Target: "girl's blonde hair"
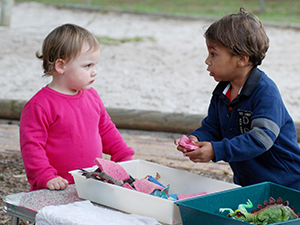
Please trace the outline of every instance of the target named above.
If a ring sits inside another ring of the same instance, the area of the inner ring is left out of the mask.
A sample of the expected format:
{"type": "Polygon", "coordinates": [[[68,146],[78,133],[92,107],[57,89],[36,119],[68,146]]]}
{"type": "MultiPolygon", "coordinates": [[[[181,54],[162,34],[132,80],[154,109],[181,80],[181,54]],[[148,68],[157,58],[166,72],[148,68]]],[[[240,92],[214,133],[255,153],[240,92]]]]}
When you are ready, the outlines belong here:
{"type": "Polygon", "coordinates": [[[43,43],[41,55],[37,50],[36,55],[39,59],[43,60],[43,67],[45,75],[51,76],[55,69],[55,64],[58,59],[62,59],[67,62],[77,57],[81,52],[82,48],[84,44],[88,44],[90,48],[88,51],[92,52],[96,51],[100,48],[99,43],[95,37],[87,30],[79,26],[72,24],[65,24],[58,27],[48,34],[43,43]]]}

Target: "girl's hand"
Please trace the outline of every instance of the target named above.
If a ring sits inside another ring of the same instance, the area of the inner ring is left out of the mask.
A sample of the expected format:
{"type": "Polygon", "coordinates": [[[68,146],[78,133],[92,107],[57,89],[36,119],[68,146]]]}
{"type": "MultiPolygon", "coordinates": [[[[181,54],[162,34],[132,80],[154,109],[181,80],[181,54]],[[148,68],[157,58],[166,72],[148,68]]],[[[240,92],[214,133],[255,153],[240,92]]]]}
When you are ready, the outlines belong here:
{"type": "MultiPolygon", "coordinates": [[[[187,149],[186,149],[183,147],[179,145],[179,143],[181,139],[177,139],[173,141],[175,142],[173,143],[177,146],[177,150],[182,152],[184,153],[188,152],[187,149]]],[[[188,136],[188,137],[193,143],[194,145],[194,142],[198,142],[198,140],[196,136],[192,135],[188,136]]]]}
{"type": "Polygon", "coordinates": [[[185,156],[189,157],[190,160],[196,163],[197,162],[208,162],[214,158],[215,156],[213,148],[211,143],[209,142],[195,142],[194,144],[198,145],[200,148],[196,150],[184,153],[184,157],[185,156]]]}
{"type": "Polygon", "coordinates": [[[67,180],[61,177],[57,177],[52,179],[47,182],[47,187],[51,190],[63,190],[67,188],[69,183],[68,182],[67,180]]]}

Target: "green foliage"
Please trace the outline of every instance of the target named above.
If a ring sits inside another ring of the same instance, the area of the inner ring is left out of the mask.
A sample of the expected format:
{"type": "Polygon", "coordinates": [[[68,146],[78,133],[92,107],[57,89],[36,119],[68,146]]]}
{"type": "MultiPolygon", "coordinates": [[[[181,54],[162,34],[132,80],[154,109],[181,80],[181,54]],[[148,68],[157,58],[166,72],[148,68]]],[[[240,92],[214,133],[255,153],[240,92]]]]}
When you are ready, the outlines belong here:
{"type": "MultiPolygon", "coordinates": [[[[262,20],[289,23],[300,23],[300,0],[264,0],[264,12],[260,14],[260,0],[191,0],[89,0],[34,0],[37,2],[52,4],[80,4],[85,5],[89,2],[94,6],[100,6],[106,8],[107,10],[118,9],[147,12],[170,13],[193,15],[203,16],[220,17],[230,13],[234,13],[238,12],[239,8],[242,7],[253,12],[255,14],[262,20]]],[[[15,2],[23,2],[27,0],[15,0],[15,2]]]]}
{"type": "Polygon", "coordinates": [[[148,40],[154,42],[156,41],[154,37],[141,37],[139,36],[131,38],[121,38],[119,39],[113,38],[106,36],[95,36],[100,44],[101,45],[118,45],[123,43],[132,42],[142,42],[148,40]]]}

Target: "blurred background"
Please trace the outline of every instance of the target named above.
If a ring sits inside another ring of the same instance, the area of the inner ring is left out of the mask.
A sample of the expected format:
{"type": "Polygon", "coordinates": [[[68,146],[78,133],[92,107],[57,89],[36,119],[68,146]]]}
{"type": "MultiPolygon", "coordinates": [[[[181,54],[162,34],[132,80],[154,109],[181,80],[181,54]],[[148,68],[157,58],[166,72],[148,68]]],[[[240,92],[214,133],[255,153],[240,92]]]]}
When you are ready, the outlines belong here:
{"type": "Polygon", "coordinates": [[[182,113],[198,115],[205,115],[216,82],[209,76],[204,62],[207,55],[207,51],[203,34],[208,26],[214,21],[227,14],[237,13],[240,7],[253,12],[262,21],[270,40],[270,47],[260,68],[277,83],[283,99],[295,121],[300,122],[300,91],[299,87],[300,79],[298,75],[300,68],[299,58],[300,38],[300,0],[121,0],[38,0],[34,1],[14,0],[2,0],[2,4],[9,1],[13,1],[11,27],[0,27],[0,85],[2,89],[0,93],[0,99],[17,99],[27,101],[42,87],[49,83],[49,79],[42,76],[41,62],[35,58],[35,52],[40,49],[44,38],[54,28],[64,23],[75,23],[88,29],[98,38],[102,50],[100,62],[97,66],[98,76],[93,86],[98,92],[107,107],[140,110],[152,110],[171,113],[182,113]]]}
{"type": "MultiPolygon", "coordinates": [[[[248,10],[250,10],[255,14],[259,14],[259,19],[267,21],[272,21],[286,23],[300,23],[300,0],[38,0],[34,2],[53,4],[74,4],[92,6],[103,7],[108,10],[119,9],[125,10],[145,12],[166,13],[203,16],[214,17],[220,17],[230,13],[236,12],[238,8],[242,6],[248,10]]],[[[15,0],[15,2],[26,2],[23,0],[15,0]]]]}

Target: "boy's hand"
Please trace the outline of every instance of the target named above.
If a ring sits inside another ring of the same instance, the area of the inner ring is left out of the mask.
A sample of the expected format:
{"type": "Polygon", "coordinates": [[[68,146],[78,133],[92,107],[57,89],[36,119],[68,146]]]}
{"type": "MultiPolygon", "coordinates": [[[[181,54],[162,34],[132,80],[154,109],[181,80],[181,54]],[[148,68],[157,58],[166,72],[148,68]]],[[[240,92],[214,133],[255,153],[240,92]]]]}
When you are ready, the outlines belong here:
{"type": "Polygon", "coordinates": [[[197,162],[208,162],[214,158],[215,156],[213,148],[211,143],[209,142],[195,142],[194,144],[198,145],[200,148],[196,150],[184,153],[184,156],[186,156],[190,158],[190,160],[196,163],[197,162]]]}
{"type": "MultiPolygon", "coordinates": [[[[174,142],[174,143],[177,147],[177,150],[182,152],[184,153],[188,152],[185,148],[179,145],[179,143],[181,139],[176,139],[174,142]]],[[[191,135],[187,137],[192,141],[198,142],[198,140],[196,136],[191,135]]]]}
{"type": "Polygon", "coordinates": [[[61,177],[57,177],[52,179],[47,182],[47,187],[51,190],[63,190],[67,188],[69,183],[68,182],[67,180],[61,177]]]}

